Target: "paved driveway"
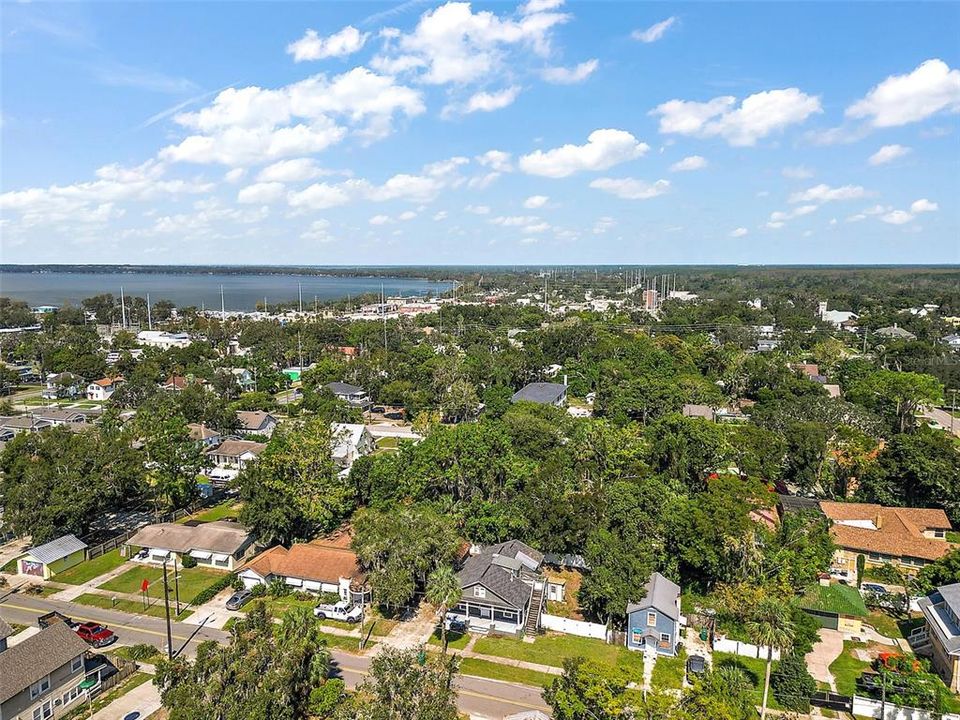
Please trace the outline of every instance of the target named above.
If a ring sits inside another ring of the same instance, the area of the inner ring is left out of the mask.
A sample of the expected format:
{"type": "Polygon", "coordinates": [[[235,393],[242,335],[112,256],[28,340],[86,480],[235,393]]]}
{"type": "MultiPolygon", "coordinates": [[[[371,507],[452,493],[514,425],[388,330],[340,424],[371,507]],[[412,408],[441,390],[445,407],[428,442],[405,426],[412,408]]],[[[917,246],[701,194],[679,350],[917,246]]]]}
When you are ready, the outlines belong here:
{"type": "Polygon", "coordinates": [[[843,652],[843,633],[836,630],[823,628],[818,632],[819,640],[805,657],[806,663],[810,674],[818,681],[828,683],[831,689],[836,690],[835,681],[829,670],[829,666],[843,652]]]}

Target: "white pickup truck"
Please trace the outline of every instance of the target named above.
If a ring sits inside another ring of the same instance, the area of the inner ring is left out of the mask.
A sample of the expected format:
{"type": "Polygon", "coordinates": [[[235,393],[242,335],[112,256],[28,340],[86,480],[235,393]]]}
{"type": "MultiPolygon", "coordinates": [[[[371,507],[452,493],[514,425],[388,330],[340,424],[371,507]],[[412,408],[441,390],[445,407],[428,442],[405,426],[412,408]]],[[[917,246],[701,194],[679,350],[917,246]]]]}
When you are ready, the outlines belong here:
{"type": "Polygon", "coordinates": [[[363,613],[362,607],[358,605],[351,607],[347,602],[342,601],[335,604],[320,604],[314,608],[314,612],[315,616],[321,619],[330,619],[350,623],[355,623],[359,621],[363,613]]]}

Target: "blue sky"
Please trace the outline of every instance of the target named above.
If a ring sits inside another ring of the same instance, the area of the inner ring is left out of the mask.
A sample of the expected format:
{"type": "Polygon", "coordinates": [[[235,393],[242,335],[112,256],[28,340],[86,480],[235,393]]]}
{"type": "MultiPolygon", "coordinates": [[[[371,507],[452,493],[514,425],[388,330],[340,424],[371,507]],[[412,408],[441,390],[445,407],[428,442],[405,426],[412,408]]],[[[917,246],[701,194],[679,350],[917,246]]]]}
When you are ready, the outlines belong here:
{"type": "Polygon", "coordinates": [[[2,3],[1,198],[2,262],[361,264],[538,263],[960,263],[960,6],[956,3],[588,3],[530,0],[524,3],[2,3]]]}

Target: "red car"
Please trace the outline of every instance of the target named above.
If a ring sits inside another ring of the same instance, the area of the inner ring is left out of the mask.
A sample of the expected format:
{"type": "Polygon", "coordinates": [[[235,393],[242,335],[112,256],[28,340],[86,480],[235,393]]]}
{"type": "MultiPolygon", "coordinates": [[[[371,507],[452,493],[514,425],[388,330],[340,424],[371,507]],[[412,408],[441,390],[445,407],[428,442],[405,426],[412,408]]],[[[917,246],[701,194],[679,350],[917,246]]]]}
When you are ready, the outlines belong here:
{"type": "Polygon", "coordinates": [[[77,626],[75,630],[79,637],[94,647],[99,648],[109,645],[116,641],[117,637],[111,630],[96,623],[82,623],[77,626]]]}

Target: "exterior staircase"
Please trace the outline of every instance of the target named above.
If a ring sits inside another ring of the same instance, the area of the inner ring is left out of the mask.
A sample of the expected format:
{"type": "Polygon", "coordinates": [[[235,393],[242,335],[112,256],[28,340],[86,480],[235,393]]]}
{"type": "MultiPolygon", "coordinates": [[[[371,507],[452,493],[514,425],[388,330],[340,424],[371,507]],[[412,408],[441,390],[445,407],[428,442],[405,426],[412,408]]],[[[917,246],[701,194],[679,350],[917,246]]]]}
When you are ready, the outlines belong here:
{"type": "Polygon", "coordinates": [[[540,622],[540,617],[542,610],[546,584],[545,582],[538,583],[539,588],[535,584],[531,597],[529,608],[524,627],[524,634],[531,636],[536,634],[538,630],[540,622]]]}

